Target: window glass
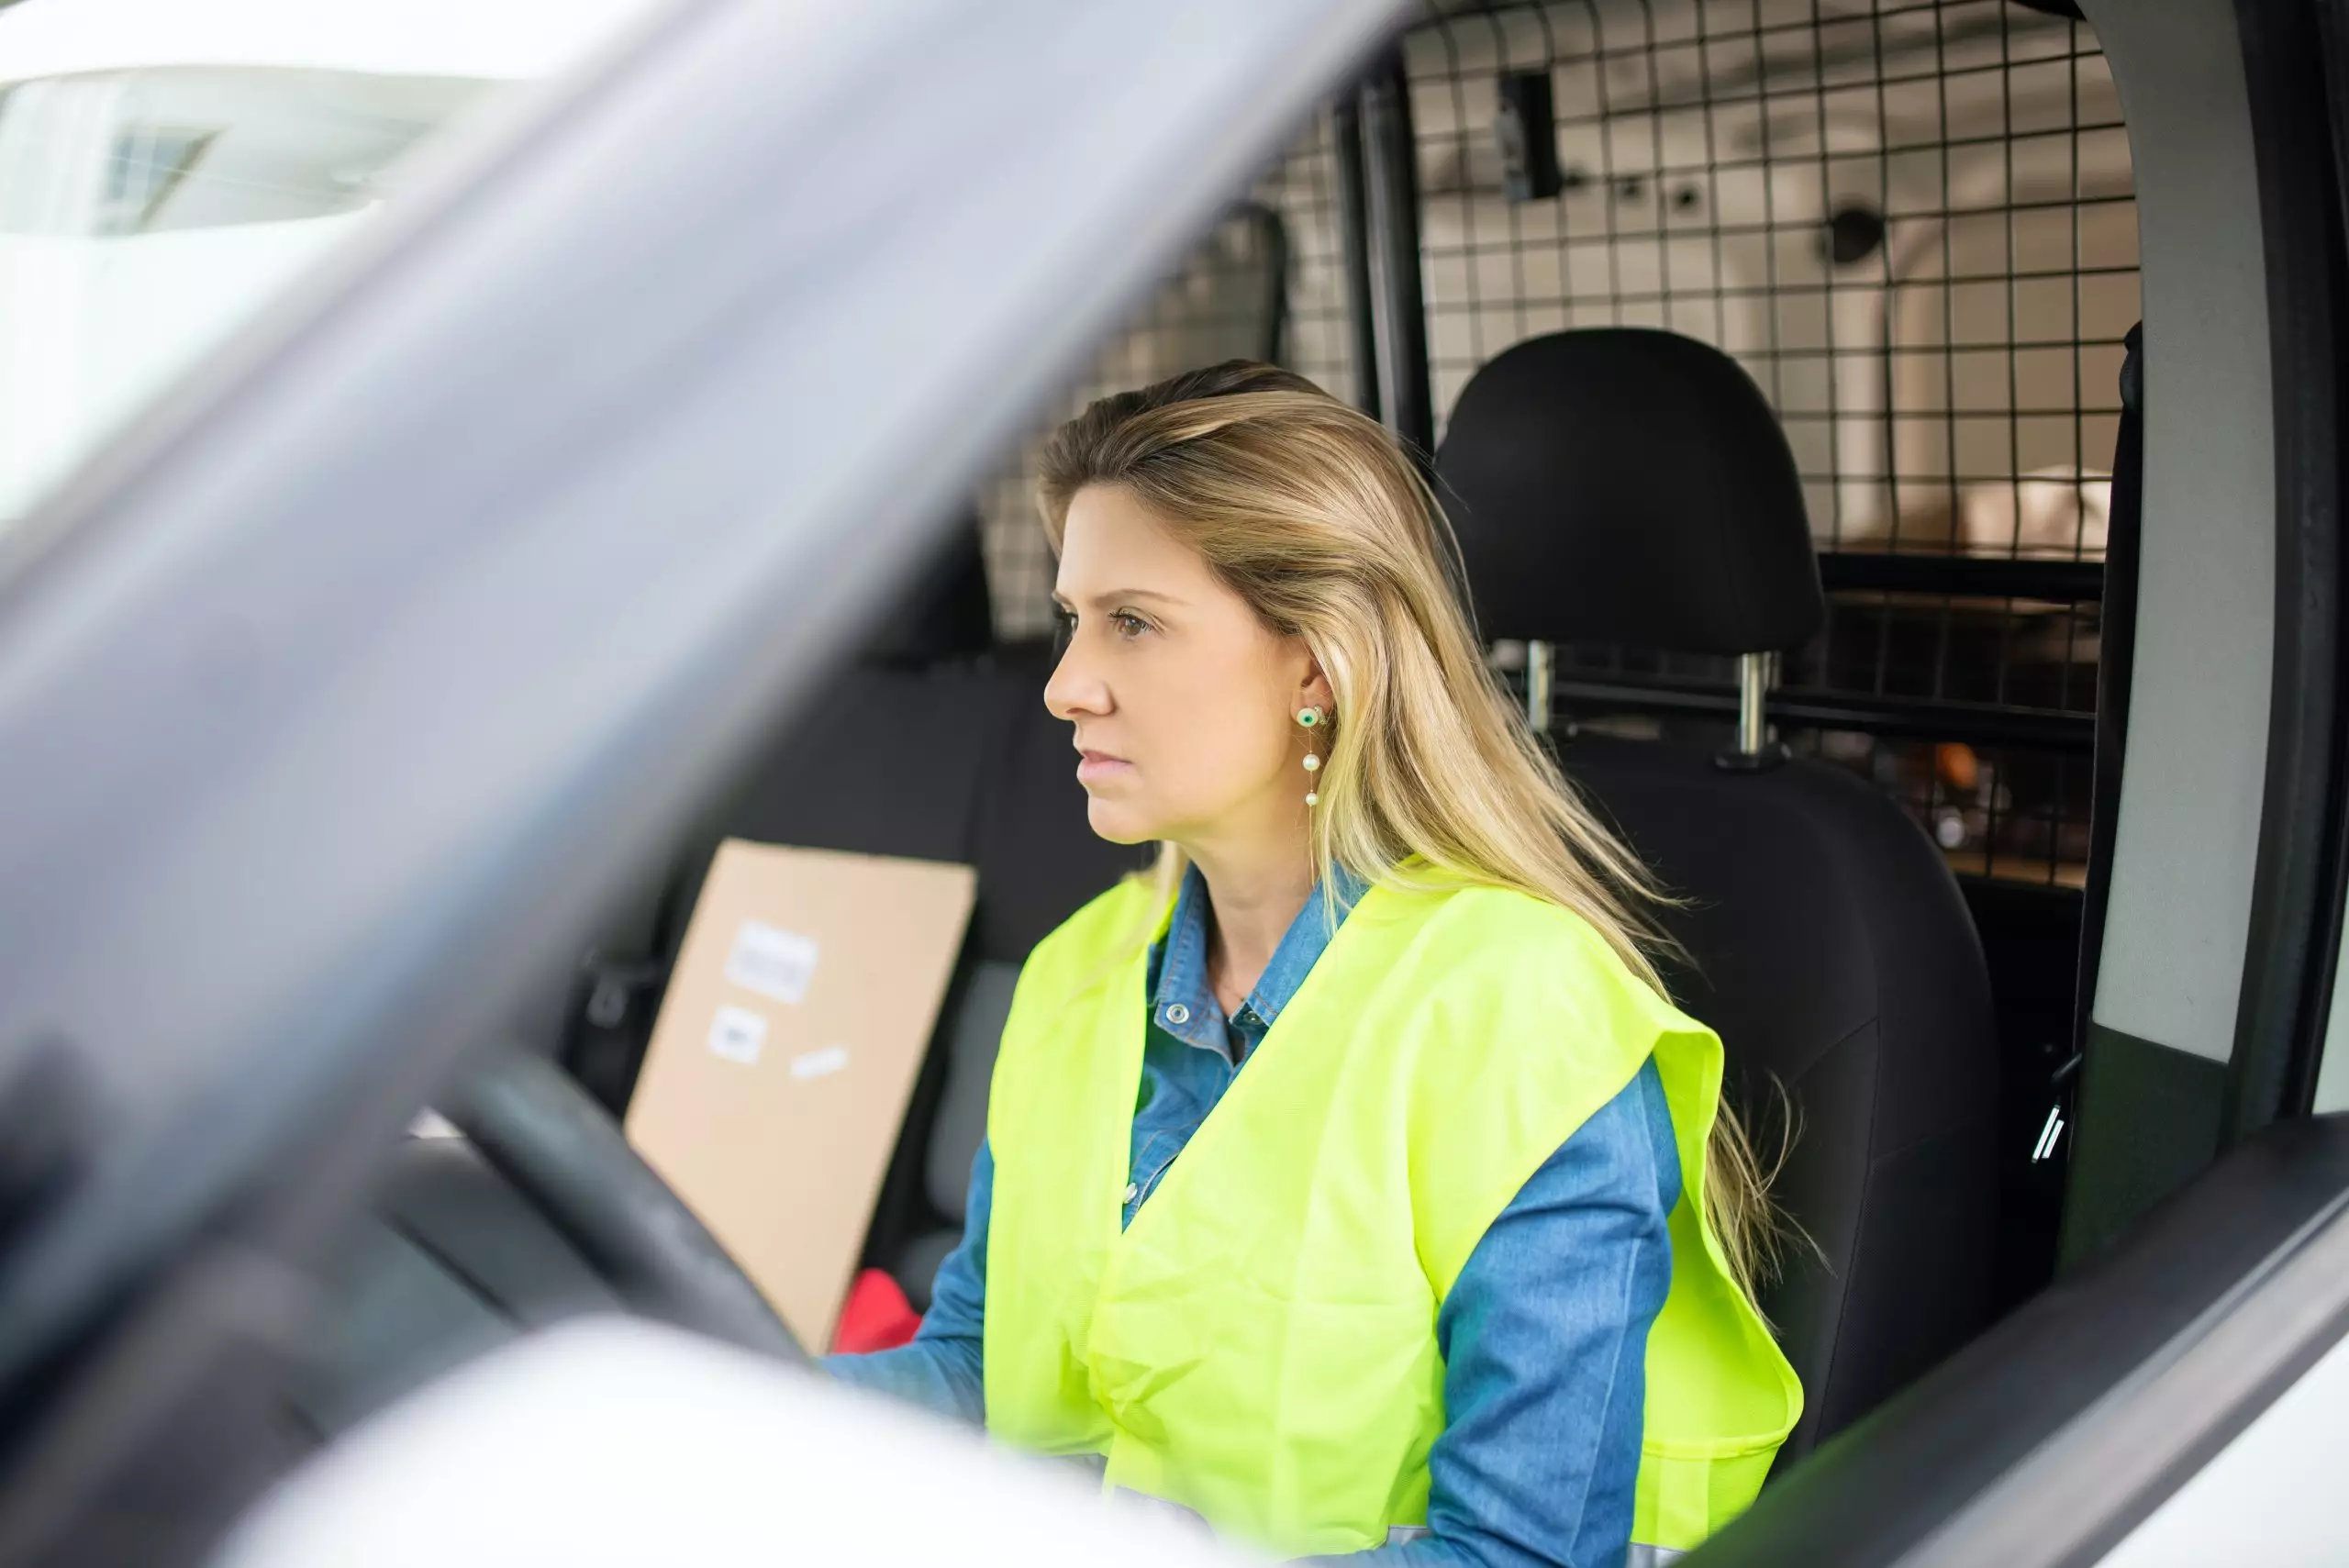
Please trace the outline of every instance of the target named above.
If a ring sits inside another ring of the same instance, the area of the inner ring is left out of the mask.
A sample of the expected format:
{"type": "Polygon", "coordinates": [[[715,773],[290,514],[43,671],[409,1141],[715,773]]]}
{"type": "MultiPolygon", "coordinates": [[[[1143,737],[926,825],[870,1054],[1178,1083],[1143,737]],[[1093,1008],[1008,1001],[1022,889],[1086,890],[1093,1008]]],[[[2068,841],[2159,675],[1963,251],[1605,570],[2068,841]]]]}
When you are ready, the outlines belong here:
{"type": "Polygon", "coordinates": [[[573,68],[648,7],[644,0],[337,0],[333,5],[263,0],[0,0],[0,533],[20,519],[111,430],[400,195],[417,174],[417,152],[472,122],[490,101],[573,68]]]}

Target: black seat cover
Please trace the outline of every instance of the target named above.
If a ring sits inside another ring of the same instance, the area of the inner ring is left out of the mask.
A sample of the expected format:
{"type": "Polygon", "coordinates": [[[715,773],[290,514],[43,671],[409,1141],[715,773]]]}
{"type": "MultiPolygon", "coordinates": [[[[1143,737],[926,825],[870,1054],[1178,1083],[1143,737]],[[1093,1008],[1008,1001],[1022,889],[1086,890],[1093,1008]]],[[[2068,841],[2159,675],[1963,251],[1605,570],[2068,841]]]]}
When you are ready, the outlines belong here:
{"type": "Polygon", "coordinates": [[[1479,370],[1459,395],[1438,461],[1486,636],[1631,644],[1682,652],[1730,654],[1798,647],[1818,629],[1825,613],[1797,467],[1783,433],[1757,387],[1733,361],[1695,339],[1637,328],[1554,333],[1516,344],[1479,370]]]}
{"type": "MultiPolygon", "coordinates": [[[[1710,748],[1588,738],[1561,749],[1566,772],[1687,904],[1663,921],[1694,962],[1667,974],[1677,1002],[1723,1036],[1732,1099],[1768,1130],[1771,1079],[1787,1088],[1798,1129],[1773,1194],[1819,1247],[1797,1251],[1764,1303],[1806,1388],[1806,1412],[1783,1455],[1794,1459],[1954,1351],[1985,1324],[1991,1282],[1998,1058],[1991,1001],[1979,943],[1952,874],[1923,832],[1868,784],[1800,759],[1755,772],[1720,769],[1710,748]]],[[[1744,373],[1718,350],[1662,332],[1611,328],[1535,339],[1499,356],[1464,388],[1437,462],[1486,636],[1563,642],[1628,641],[1676,651],[1756,652],[1799,643],[1824,614],[1796,469],[1776,420],[1744,373]]]]}
{"type": "Polygon", "coordinates": [[[985,568],[981,521],[975,514],[959,518],[938,548],[918,568],[901,593],[896,611],[885,617],[862,651],[863,663],[913,668],[945,658],[986,651],[993,639],[992,598],[985,568]]]}

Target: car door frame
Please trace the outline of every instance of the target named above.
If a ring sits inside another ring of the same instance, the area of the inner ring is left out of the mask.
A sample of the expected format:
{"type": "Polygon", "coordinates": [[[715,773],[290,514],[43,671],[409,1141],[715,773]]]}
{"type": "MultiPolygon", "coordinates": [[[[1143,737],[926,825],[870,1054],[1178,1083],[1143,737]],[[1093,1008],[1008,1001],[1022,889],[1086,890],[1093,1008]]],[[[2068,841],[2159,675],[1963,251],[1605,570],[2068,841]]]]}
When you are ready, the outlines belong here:
{"type": "Polygon", "coordinates": [[[1055,0],[874,0],[852,7],[659,0],[589,68],[515,106],[83,469],[9,537],[0,568],[0,1562],[184,1561],[289,1454],[270,1373],[298,1335],[314,1259],[406,1122],[466,1054],[495,1040],[509,1001],[568,960],[596,908],[639,876],[766,730],[785,721],[983,470],[1155,275],[1400,19],[1396,0],[1196,0],[1176,8],[1055,0]]]}

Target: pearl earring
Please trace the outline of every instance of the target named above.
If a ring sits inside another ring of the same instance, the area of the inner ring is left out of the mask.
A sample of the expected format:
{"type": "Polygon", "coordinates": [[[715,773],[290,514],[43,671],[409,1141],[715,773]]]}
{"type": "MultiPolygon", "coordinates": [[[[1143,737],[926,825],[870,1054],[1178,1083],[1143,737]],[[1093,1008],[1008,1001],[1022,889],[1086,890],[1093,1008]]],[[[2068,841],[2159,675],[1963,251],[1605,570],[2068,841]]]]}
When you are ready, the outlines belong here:
{"type": "MultiPolygon", "coordinates": [[[[1299,709],[1297,717],[1298,724],[1309,731],[1319,726],[1324,720],[1320,709],[1308,706],[1299,709]]],[[[1309,776],[1317,774],[1321,765],[1322,759],[1311,747],[1308,740],[1308,750],[1302,763],[1309,776]]],[[[1309,789],[1304,800],[1309,807],[1318,804],[1318,791],[1309,789]]]]}

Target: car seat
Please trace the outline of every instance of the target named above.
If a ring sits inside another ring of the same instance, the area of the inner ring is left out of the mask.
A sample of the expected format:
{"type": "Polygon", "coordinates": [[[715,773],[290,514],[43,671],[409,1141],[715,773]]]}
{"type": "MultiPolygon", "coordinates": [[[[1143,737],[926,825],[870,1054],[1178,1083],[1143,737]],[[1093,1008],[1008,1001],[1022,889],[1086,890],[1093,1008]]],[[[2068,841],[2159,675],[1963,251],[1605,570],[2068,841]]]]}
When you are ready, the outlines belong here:
{"type": "MultiPolygon", "coordinates": [[[[1953,875],[1926,835],[1881,792],[1850,773],[1772,749],[1743,758],[1709,745],[1588,737],[1560,746],[1564,770],[1683,901],[1661,920],[1689,961],[1664,966],[1676,1002],[1723,1037],[1731,1099],[1770,1135],[1774,1083],[1785,1086],[1794,1133],[1773,1191],[1779,1208],[1816,1245],[1794,1244],[1762,1302],[1806,1388],[1806,1411],[1781,1459],[1795,1459],[1941,1360],[1985,1325],[1992,1287],[1998,1055],[1982,949],[1953,875]]],[[[1798,648],[1823,624],[1824,606],[1798,473],[1783,430],[1756,386],[1731,358],[1698,341],[1657,330],[1612,328],[1556,333],[1518,344],[1482,367],[1462,391],[1436,462],[1441,493],[1460,542],[1467,585],[1486,637],[1733,656],[1798,648]]]]}

